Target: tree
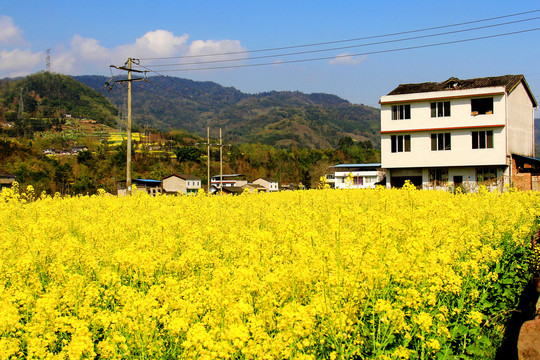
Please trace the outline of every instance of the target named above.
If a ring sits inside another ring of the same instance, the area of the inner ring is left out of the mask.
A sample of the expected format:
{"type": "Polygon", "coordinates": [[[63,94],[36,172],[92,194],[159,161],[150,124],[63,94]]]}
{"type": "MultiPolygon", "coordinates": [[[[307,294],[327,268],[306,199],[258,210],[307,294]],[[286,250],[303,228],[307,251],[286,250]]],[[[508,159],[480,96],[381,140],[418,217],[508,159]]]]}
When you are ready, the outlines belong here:
{"type": "Polygon", "coordinates": [[[58,188],[62,194],[65,194],[68,188],[69,183],[69,179],[72,173],[72,168],[69,164],[65,163],[66,164],[55,164],[54,169],[54,180],[58,188]]]}
{"type": "Polygon", "coordinates": [[[80,151],[77,155],[77,162],[80,164],[87,164],[93,159],[92,152],[88,150],[83,150],[85,151],[80,151]]]}
{"type": "Polygon", "coordinates": [[[338,140],[338,144],[337,148],[342,151],[353,146],[354,146],[354,140],[349,136],[345,136],[347,137],[342,137],[338,140]]]}
{"type": "Polygon", "coordinates": [[[200,158],[203,153],[202,152],[198,147],[177,147],[174,152],[177,157],[177,161],[181,163],[187,161],[200,162],[200,158]]]}
{"type": "Polygon", "coordinates": [[[116,148],[116,151],[112,158],[112,161],[115,165],[120,166],[125,165],[127,160],[127,141],[123,140],[125,141],[122,141],[121,145],[116,148]]]}

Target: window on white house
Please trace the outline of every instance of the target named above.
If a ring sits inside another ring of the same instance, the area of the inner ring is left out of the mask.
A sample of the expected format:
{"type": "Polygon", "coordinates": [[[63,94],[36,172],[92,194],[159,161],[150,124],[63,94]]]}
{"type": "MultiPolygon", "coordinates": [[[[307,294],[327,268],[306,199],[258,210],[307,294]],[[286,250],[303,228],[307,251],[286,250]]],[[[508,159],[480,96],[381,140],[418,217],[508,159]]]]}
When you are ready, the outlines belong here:
{"type": "Polygon", "coordinates": [[[429,181],[435,184],[436,186],[448,182],[448,169],[446,168],[442,168],[438,169],[429,169],[429,181]]]}
{"type": "Polygon", "coordinates": [[[451,102],[448,101],[444,102],[432,102],[431,105],[431,116],[432,118],[437,117],[449,117],[450,115],[450,103],[451,102]]]}
{"type": "Polygon", "coordinates": [[[353,185],[363,185],[363,176],[354,176],[353,179],[353,185]]]}
{"type": "Polygon", "coordinates": [[[435,134],[431,134],[431,151],[451,150],[451,138],[450,133],[437,133],[435,134]]]}
{"type": "Polygon", "coordinates": [[[402,105],[393,105],[392,108],[392,120],[397,120],[410,119],[410,106],[409,104],[406,104],[402,105]]]}
{"type": "Polygon", "coordinates": [[[488,98],[471,99],[471,114],[474,115],[489,114],[493,114],[493,98],[491,97],[489,98],[488,98]]]}
{"type": "Polygon", "coordinates": [[[377,182],[377,176],[366,176],[365,178],[365,182],[368,183],[373,183],[377,182]]]}
{"type": "Polygon", "coordinates": [[[497,174],[496,168],[492,167],[486,167],[484,168],[477,168],[476,171],[476,179],[477,183],[486,185],[491,184],[496,184],[497,174]]]}
{"type": "Polygon", "coordinates": [[[410,135],[392,135],[391,138],[391,152],[395,153],[396,152],[410,152],[411,150],[411,142],[410,135]]]}
{"type": "Polygon", "coordinates": [[[493,148],[493,133],[492,129],[487,131],[473,131],[472,134],[472,148],[474,149],[478,149],[493,148]]]}

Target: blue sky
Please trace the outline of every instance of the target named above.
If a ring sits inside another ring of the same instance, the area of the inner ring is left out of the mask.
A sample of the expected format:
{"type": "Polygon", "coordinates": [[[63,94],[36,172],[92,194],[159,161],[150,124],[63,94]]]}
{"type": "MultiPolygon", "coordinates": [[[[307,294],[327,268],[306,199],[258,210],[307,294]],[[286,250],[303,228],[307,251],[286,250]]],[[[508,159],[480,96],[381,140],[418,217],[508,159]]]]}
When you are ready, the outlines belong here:
{"type": "MultiPolygon", "coordinates": [[[[193,56],[284,47],[381,35],[473,21],[540,9],[537,1],[375,1],[281,1],[113,1],[5,1],[0,8],[0,78],[25,75],[46,69],[45,50],[50,49],[52,72],[74,75],[92,74],[111,75],[110,64],[122,65],[128,57],[139,58],[193,56]]],[[[378,106],[378,99],[401,83],[443,81],[452,76],[466,78],[512,74],[524,74],[535,96],[540,99],[540,31],[531,31],[505,36],[438,46],[431,46],[403,51],[392,51],[398,48],[420,46],[540,28],[540,11],[524,15],[436,30],[314,47],[306,47],[270,52],[252,52],[243,54],[140,61],[149,69],[167,75],[214,82],[250,93],[277,90],[332,93],[356,103],[378,106]],[[420,39],[365,46],[371,42],[460,30],[522,19],[517,23],[420,39]],[[239,56],[244,57],[242,61],[160,67],[156,65],[229,60],[239,56]],[[166,72],[162,70],[234,65],[244,66],[236,68],[166,72]],[[290,56],[283,53],[348,46],[358,47],[290,56]],[[283,61],[315,58],[326,56],[325,60],[291,63],[283,61]],[[273,65],[244,67],[262,62],[273,65]],[[252,59],[262,55],[276,55],[270,58],[252,59]]]]}

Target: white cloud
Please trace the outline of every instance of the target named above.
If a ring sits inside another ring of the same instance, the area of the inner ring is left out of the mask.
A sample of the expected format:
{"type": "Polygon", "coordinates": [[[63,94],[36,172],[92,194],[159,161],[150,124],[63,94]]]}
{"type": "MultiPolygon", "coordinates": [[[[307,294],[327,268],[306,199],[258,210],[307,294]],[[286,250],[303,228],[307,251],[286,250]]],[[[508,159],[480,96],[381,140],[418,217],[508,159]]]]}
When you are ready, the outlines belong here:
{"type": "Polygon", "coordinates": [[[7,77],[14,77],[28,74],[28,69],[34,69],[43,59],[43,55],[41,52],[33,53],[27,50],[14,49],[10,51],[4,50],[0,51],[0,72],[5,73],[7,77]]]}
{"type": "Polygon", "coordinates": [[[22,35],[22,31],[17,27],[15,26],[12,18],[7,16],[2,15],[0,18],[0,45],[24,45],[25,43],[24,39],[22,35]]]}
{"type": "Polygon", "coordinates": [[[245,51],[238,40],[220,40],[222,41],[208,40],[205,41],[201,40],[196,40],[189,45],[189,49],[185,56],[213,55],[214,54],[228,54],[229,58],[232,55],[236,58],[241,57],[245,57],[244,54],[229,54],[232,53],[245,51]]]}
{"type": "MultiPolygon", "coordinates": [[[[123,65],[128,58],[159,58],[191,56],[191,58],[169,61],[170,63],[189,62],[202,62],[235,58],[245,58],[244,54],[212,56],[212,54],[219,54],[245,51],[238,40],[198,40],[188,43],[188,34],[178,36],[169,31],[157,29],[144,34],[133,42],[109,48],[102,45],[98,39],[84,37],[78,34],[73,35],[69,44],[58,44],[51,52],[51,70],[55,72],[74,75],[87,74],[108,74],[110,65],[123,65]],[[211,56],[196,57],[201,55],[209,55],[211,56]]],[[[45,58],[43,52],[31,53],[30,45],[25,42],[20,29],[15,26],[12,18],[0,15],[0,77],[26,75],[45,68],[45,58]],[[37,67],[41,61],[43,66],[37,67]]],[[[153,63],[146,62],[149,67],[153,63]]]]}
{"type": "Polygon", "coordinates": [[[100,45],[98,41],[94,39],[88,38],[84,38],[79,35],[74,35],[71,42],[71,52],[76,56],[83,60],[89,61],[104,60],[108,60],[110,57],[110,51],[104,47],[100,45]]]}
{"type": "Polygon", "coordinates": [[[353,66],[358,65],[364,62],[367,58],[367,56],[356,57],[352,55],[347,53],[343,53],[343,54],[338,55],[333,59],[329,61],[329,64],[334,65],[351,65],[353,66]]]}
{"type": "Polygon", "coordinates": [[[128,57],[136,58],[155,57],[167,57],[176,56],[179,51],[183,49],[188,38],[188,35],[175,36],[172,32],[164,30],[156,30],[148,32],[144,35],[136,40],[134,44],[121,45],[113,49],[113,56],[115,61],[127,60],[128,57]]]}
{"type": "Polygon", "coordinates": [[[86,73],[85,68],[80,66],[76,67],[75,64],[77,63],[81,65],[74,53],[69,51],[61,51],[56,51],[51,54],[51,71],[58,73],[74,75],[80,75],[95,74],[94,72],[86,73]]]}

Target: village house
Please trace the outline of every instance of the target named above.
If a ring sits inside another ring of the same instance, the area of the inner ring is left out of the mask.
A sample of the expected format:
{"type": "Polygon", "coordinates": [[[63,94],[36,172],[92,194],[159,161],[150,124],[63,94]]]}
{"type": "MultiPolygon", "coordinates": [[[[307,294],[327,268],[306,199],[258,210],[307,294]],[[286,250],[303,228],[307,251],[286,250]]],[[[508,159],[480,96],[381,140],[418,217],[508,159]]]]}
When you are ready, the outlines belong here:
{"type": "Polygon", "coordinates": [[[6,171],[0,169],[0,192],[5,188],[11,188],[12,185],[15,180],[16,176],[6,171]]]}
{"type": "Polygon", "coordinates": [[[272,192],[279,191],[279,183],[276,181],[271,179],[263,178],[262,177],[253,181],[253,184],[256,184],[261,186],[268,192],[272,192]]]}
{"type": "Polygon", "coordinates": [[[292,183],[288,183],[290,184],[282,184],[280,187],[280,191],[288,191],[303,190],[305,189],[304,185],[301,183],[296,184],[292,183]]]}
{"type": "Polygon", "coordinates": [[[260,184],[253,183],[250,183],[246,184],[241,187],[242,189],[250,191],[251,193],[256,192],[269,192],[269,190],[267,188],[260,184]]]}
{"type": "Polygon", "coordinates": [[[201,179],[197,177],[191,175],[179,174],[172,174],[162,179],[162,185],[164,193],[180,193],[188,195],[191,194],[196,194],[201,188],[201,179]]]}
{"type": "Polygon", "coordinates": [[[89,148],[85,145],[76,145],[71,148],[71,153],[74,154],[78,154],[80,152],[89,150],[87,149],[89,148]]]}
{"type": "Polygon", "coordinates": [[[533,187],[533,176],[540,162],[534,158],[534,109],[537,103],[523,75],[506,75],[463,80],[452,78],[440,83],[433,82],[413,84],[402,84],[380,99],[381,109],[381,164],[386,173],[386,187],[401,187],[407,179],[418,187],[429,189],[462,187],[466,190],[475,191],[480,184],[492,189],[503,189],[505,185],[516,185],[516,179],[528,178],[523,175],[523,169],[527,169],[529,184],[525,184],[525,189],[533,187]]]}
{"type": "Polygon", "coordinates": [[[223,174],[222,176],[218,175],[211,176],[211,181],[210,185],[215,187],[219,189],[221,186],[226,187],[241,187],[247,184],[249,182],[245,179],[245,175],[241,174],[223,174]]]}
{"type": "Polygon", "coordinates": [[[220,188],[219,188],[212,186],[211,189],[211,193],[214,194],[221,194],[219,193],[234,195],[238,195],[242,194],[245,190],[243,187],[231,186],[223,186],[222,192],[220,192],[220,188]]]}
{"type": "MultiPolygon", "coordinates": [[[[162,193],[162,181],[158,180],[146,179],[132,179],[132,194],[139,192],[145,192],[150,195],[154,196],[158,194],[162,193]]],[[[127,196],[126,180],[122,180],[117,183],[117,196],[127,196]]]]}
{"type": "Polygon", "coordinates": [[[381,169],[381,163],[369,163],[367,164],[339,164],[332,167],[330,173],[325,175],[327,183],[331,186],[339,189],[348,188],[353,188],[357,189],[364,188],[373,188],[384,179],[384,173],[381,169]]]}

